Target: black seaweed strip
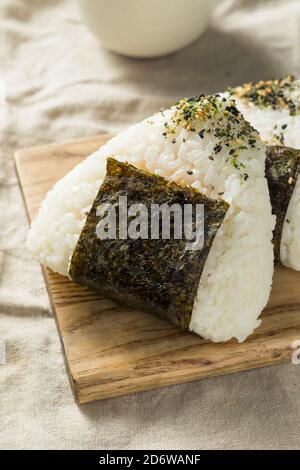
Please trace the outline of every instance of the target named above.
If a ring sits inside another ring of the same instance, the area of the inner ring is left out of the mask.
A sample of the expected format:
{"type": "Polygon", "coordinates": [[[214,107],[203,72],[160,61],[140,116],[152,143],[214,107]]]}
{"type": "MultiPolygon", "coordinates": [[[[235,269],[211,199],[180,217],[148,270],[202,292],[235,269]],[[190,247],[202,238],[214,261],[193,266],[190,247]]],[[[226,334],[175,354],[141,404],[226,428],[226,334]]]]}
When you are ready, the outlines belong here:
{"type": "Polygon", "coordinates": [[[100,291],[121,304],[151,312],[180,326],[184,329],[188,328],[201,275],[213,241],[229,207],[226,201],[210,199],[191,187],[182,187],[161,177],[139,170],[132,165],[121,163],[112,158],[108,158],[106,176],[90,211],[71,259],[69,272],[71,279],[78,283],[100,291]],[[162,204],[204,204],[205,223],[204,246],[202,250],[189,251],[185,249],[186,244],[185,240],[150,240],[130,240],[100,240],[96,234],[96,227],[99,219],[96,215],[96,210],[99,205],[105,203],[116,204],[120,195],[127,196],[129,205],[135,203],[144,203],[148,209],[151,203],[162,204]]]}

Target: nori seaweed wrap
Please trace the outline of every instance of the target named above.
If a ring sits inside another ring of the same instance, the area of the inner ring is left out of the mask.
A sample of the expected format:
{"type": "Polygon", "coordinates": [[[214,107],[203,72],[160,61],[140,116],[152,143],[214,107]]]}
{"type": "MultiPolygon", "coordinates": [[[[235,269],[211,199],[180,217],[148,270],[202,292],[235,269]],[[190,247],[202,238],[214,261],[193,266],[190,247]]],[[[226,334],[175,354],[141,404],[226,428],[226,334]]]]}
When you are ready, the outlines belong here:
{"type": "Polygon", "coordinates": [[[275,262],[276,265],[280,264],[280,248],[283,229],[288,208],[296,183],[299,171],[300,159],[300,151],[291,148],[278,146],[271,146],[267,148],[266,169],[266,175],[268,182],[269,190],[273,213],[276,215],[276,224],[273,237],[275,262]]]}
{"type": "Polygon", "coordinates": [[[184,329],[188,329],[200,279],[206,260],[215,237],[224,219],[229,206],[226,202],[220,199],[210,199],[195,189],[187,186],[180,186],[161,177],[138,169],[129,164],[119,162],[112,158],[108,158],[106,175],[92,206],[70,261],[69,276],[73,281],[97,290],[122,304],[150,312],[179,325],[184,329]],[[98,207],[107,207],[108,204],[118,208],[120,196],[126,196],[128,206],[143,203],[149,210],[152,204],[162,205],[166,203],[170,206],[178,203],[182,208],[184,204],[200,204],[204,206],[204,241],[202,249],[186,250],[186,239],[174,239],[174,216],[171,220],[170,239],[152,239],[148,237],[134,239],[128,238],[122,239],[119,235],[114,239],[100,239],[97,234],[98,221],[103,220],[103,213],[99,214],[98,207]]]}

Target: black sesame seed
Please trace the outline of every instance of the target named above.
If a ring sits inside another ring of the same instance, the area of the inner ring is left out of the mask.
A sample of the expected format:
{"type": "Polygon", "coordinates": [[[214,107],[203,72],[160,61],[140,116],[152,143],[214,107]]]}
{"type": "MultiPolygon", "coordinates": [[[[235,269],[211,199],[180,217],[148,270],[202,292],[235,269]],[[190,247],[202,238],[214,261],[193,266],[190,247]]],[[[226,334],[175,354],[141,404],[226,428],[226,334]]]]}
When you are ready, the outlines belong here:
{"type": "Polygon", "coordinates": [[[221,152],[222,148],[222,145],[221,144],[217,144],[214,148],[214,151],[216,154],[221,152]]]}
{"type": "Polygon", "coordinates": [[[234,115],[234,116],[238,116],[240,114],[237,108],[236,107],[236,106],[231,105],[233,106],[228,106],[226,107],[226,111],[227,111],[234,115]]]}

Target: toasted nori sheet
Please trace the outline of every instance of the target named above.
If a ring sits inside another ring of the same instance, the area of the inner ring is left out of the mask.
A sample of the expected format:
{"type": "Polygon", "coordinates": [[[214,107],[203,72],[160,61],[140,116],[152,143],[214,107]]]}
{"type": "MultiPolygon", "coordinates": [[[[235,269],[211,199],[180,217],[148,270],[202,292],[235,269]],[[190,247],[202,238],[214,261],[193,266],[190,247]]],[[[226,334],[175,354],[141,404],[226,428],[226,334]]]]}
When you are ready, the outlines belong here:
{"type": "Polygon", "coordinates": [[[191,187],[180,186],[161,177],[138,169],[128,163],[121,163],[112,158],[108,158],[106,176],[90,211],[71,259],[69,273],[71,279],[78,283],[98,290],[122,304],[151,312],[180,326],[184,329],[188,329],[199,282],[210,248],[229,207],[226,201],[210,199],[191,187]],[[118,204],[120,194],[128,197],[128,208],[131,204],[140,203],[145,204],[150,214],[150,205],[167,203],[171,205],[175,203],[182,204],[204,204],[204,249],[191,251],[185,249],[186,240],[175,240],[171,229],[171,240],[136,239],[122,239],[102,240],[97,237],[96,227],[100,219],[96,214],[97,206],[107,203],[118,204]]]}
{"type": "Polygon", "coordinates": [[[270,196],[273,212],[277,217],[273,240],[274,246],[275,264],[280,264],[280,246],[283,228],[290,200],[294,190],[298,175],[300,166],[300,151],[290,148],[278,146],[272,146],[267,148],[266,168],[266,175],[268,182],[270,196]]]}

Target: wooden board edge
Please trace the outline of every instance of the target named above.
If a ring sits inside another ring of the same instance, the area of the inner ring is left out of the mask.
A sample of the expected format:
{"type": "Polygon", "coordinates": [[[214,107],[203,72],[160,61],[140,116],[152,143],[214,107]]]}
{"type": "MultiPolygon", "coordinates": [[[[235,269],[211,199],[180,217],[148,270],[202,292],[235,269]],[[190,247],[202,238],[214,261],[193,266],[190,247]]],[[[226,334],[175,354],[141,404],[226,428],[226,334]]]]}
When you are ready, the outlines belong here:
{"type": "MultiPolygon", "coordinates": [[[[195,376],[191,378],[184,377],[180,378],[177,377],[173,380],[164,380],[163,383],[158,383],[150,385],[145,385],[143,382],[142,386],[134,386],[126,388],[120,388],[113,392],[105,392],[101,391],[101,386],[93,385],[86,387],[82,390],[79,387],[76,393],[77,398],[76,402],[80,405],[85,405],[93,402],[94,403],[98,401],[108,400],[121,397],[163,388],[166,388],[181,384],[192,383],[201,380],[225,376],[234,373],[245,372],[258,369],[261,369],[265,367],[271,367],[286,363],[289,361],[288,357],[282,356],[278,358],[274,358],[268,362],[251,364],[247,368],[232,367],[232,369],[227,369],[226,372],[219,371],[215,372],[209,372],[204,376],[195,376]],[[94,398],[96,394],[98,398],[94,398]]],[[[76,390],[76,384],[74,386],[76,390]]]]}
{"type": "MultiPolygon", "coordinates": [[[[52,315],[53,315],[61,346],[66,370],[68,378],[70,384],[71,392],[73,395],[75,401],[79,404],[79,398],[77,390],[71,372],[67,358],[64,343],[58,323],[58,319],[56,313],[53,297],[48,285],[47,280],[46,268],[40,266],[41,271],[43,278],[45,286],[49,299],[52,315]]],[[[22,158],[23,150],[17,150],[16,150],[14,154],[14,165],[18,182],[20,188],[21,194],[27,217],[28,223],[30,226],[31,220],[29,210],[25,196],[23,186],[21,180],[19,169],[19,159],[22,158]]]]}
{"type": "Polygon", "coordinates": [[[20,189],[24,207],[26,212],[28,224],[32,223],[30,217],[29,213],[29,209],[26,200],[23,185],[21,180],[20,169],[19,163],[22,158],[22,150],[16,150],[14,153],[14,166],[17,178],[18,184],[20,189]]]}

